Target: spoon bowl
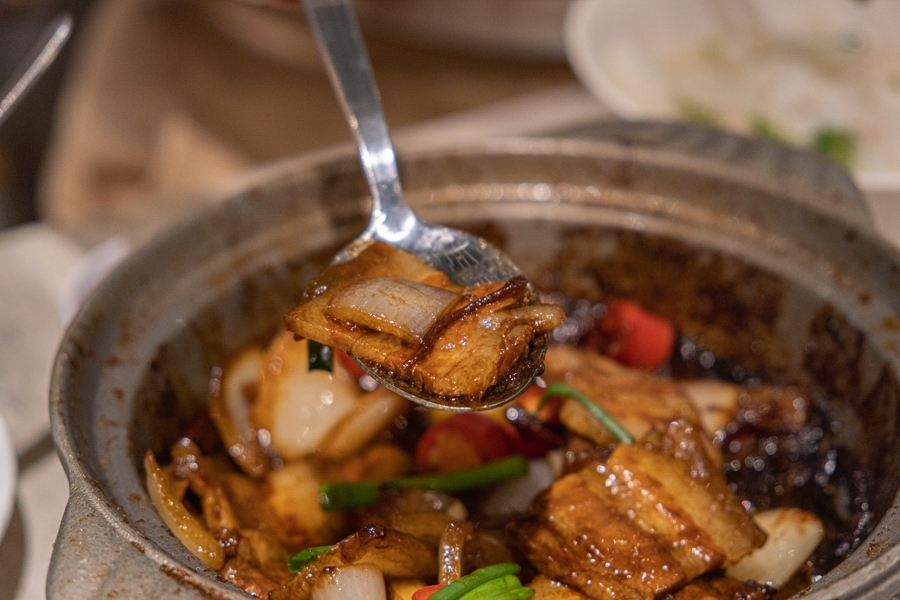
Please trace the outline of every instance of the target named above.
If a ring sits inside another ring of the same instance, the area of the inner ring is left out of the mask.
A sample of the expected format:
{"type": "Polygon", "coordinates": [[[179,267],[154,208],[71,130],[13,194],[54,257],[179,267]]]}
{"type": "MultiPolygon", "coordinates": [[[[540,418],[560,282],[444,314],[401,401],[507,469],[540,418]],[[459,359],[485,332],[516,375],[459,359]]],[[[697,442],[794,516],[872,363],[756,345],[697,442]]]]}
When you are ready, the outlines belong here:
{"type": "MultiPolygon", "coordinates": [[[[447,275],[452,282],[464,286],[508,280],[522,274],[519,268],[503,253],[480,237],[455,229],[422,223],[404,200],[395,155],[381,104],[380,97],[357,17],[351,0],[304,0],[304,8],[342,107],[355,136],[372,200],[371,220],[366,230],[335,256],[333,263],[342,263],[352,259],[375,240],[389,243],[417,257],[447,275]]],[[[441,396],[427,395],[394,378],[376,365],[357,361],[371,376],[390,389],[418,403],[443,409],[460,411],[491,408],[509,402],[529,386],[542,367],[546,341],[539,338],[532,343],[527,358],[507,378],[492,387],[477,407],[452,405],[441,401],[441,396]]]]}

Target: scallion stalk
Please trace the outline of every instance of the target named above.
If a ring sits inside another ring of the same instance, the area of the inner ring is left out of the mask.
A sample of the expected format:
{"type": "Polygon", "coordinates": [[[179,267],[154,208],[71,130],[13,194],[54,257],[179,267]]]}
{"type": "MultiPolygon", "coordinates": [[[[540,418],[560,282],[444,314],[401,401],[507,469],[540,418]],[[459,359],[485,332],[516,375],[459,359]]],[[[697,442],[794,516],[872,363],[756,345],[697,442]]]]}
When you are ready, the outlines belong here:
{"type": "Polygon", "coordinates": [[[305,549],[291,556],[288,560],[288,569],[292,575],[296,575],[307,565],[320,555],[323,554],[333,548],[333,545],[314,547],[305,549]]]}
{"type": "Polygon", "coordinates": [[[495,593],[487,595],[474,597],[472,600],[524,600],[536,594],[533,588],[522,586],[519,587],[505,591],[499,591],[495,593]]]}
{"type": "Polygon", "coordinates": [[[523,477],[528,473],[528,459],[518,454],[508,457],[471,468],[447,473],[416,476],[384,481],[324,483],[319,486],[319,500],[323,509],[327,511],[345,510],[367,506],[375,503],[380,488],[384,486],[427,488],[452,494],[470,490],[523,477]]]}
{"type": "Polygon", "coordinates": [[[510,575],[516,574],[520,569],[519,565],[512,563],[500,563],[473,571],[473,572],[455,581],[450,583],[433,594],[429,600],[458,600],[471,591],[488,582],[510,575]]]}
{"type": "Polygon", "coordinates": [[[575,400],[588,410],[591,415],[599,421],[621,442],[627,444],[634,444],[634,438],[625,428],[608,414],[596,403],[590,398],[578,390],[570,386],[559,383],[554,383],[546,388],[542,395],[538,407],[538,411],[545,404],[550,397],[557,396],[569,397],[575,400]]]}
{"type": "Polygon", "coordinates": [[[482,584],[460,596],[459,600],[478,600],[514,590],[522,587],[521,582],[515,574],[510,574],[490,580],[482,584]]]}
{"type": "Polygon", "coordinates": [[[333,349],[329,346],[308,338],[307,342],[308,360],[308,370],[323,370],[329,372],[333,372],[333,364],[334,354],[333,349]]]}

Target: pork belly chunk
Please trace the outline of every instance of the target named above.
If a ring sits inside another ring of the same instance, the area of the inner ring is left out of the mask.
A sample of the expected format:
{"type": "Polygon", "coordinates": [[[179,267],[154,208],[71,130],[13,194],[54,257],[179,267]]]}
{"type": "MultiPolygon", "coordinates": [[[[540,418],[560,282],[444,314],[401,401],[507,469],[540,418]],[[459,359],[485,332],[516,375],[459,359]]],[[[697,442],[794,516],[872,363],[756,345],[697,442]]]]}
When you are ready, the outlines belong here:
{"type": "MultiPolygon", "coordinates": [[[[744,582],[733,578],[712,576],[698,579],[689,583],[673,593],[664,595],[664,600],[772,600],[777,590],[768,586],[754,582],[744,582]]],[[[536,591],[532,600],[588,600],[587,596],[573,588],[542,575],[538,575],[527,585],[536,591]]]]}
{"type": "Polygon", "coordinates": [[[416,257],[382,242],[374,242],[349,262],[330,266],[311,283],[300,304],[283,317],[288,330],[301,337],[311,339],[345,352],[394,381],[401,388],[437,404],[478,407],[482,399],[516,380],[519,373],[537,370],[543,357],[547,334],[566,320],[562,307],[542,303],[523,276],[464,288],[450,282],[446,276],[416,257]]]}
{"type": "Polygon", "coordinates": [[[544,575],[573,587],[594,600],[648,600],[664,596],[703,574],[731,565],[765,542],[766,537],[749,516],[738,499],[729,492],[720,469],[706,458],[696,427],[677,421],[670,430],[651,436],[638,445],[619,445],[606,462],[591,465],[564,477],[536,498],[530,513],[507,530],[513,542],[544,575]]]}
{"type": "Polygon", "coordinates": [[[754,582],[745,582],[729,577],[705,577],[691,582],[671,595],[671,600],[770,600],[775,596],[776,590],[770,586],[754,582]]]}
{"type": "Polygon", "coordinates": [[[699,415],[687,396],[676,381],[654,376],[640,370],[626,367],[609,358],[588,350],[562,345],[548,347],[545,358],[543,379],[549,383],[560,382],[575,388],[589,397],[629,431],[638,440],[654,428],[665,427],[671,420],[686,419],[698,425],[701,421],[699,415]]]}

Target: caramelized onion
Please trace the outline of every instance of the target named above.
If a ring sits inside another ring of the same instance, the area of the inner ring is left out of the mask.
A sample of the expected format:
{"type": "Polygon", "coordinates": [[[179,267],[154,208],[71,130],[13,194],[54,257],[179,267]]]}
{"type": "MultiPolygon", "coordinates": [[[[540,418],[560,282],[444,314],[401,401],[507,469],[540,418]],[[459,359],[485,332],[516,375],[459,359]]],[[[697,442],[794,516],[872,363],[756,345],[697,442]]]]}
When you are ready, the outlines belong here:
{"type": "Polygon", "coordinates": [[[263,350],[256,346],[251,346],[243,351],[225,367],[217,385],[213,385],[210,397],[210,413],[220,437],[228,449],[230,455],[246,474],[255,477],[260,477],[269,469],[270,461],[258,443],[257,433],[249,418],[250,406],[255,400],[256,385],[265,356],[263,350]]]}
{"type": "Polygon", "coordinates": [[[169,480],[159,466],[152,452],[148,450],[144,460],[147,477],[147,485],[151,502],[168,528],[192,553],[209,567],[216,571],[224,565],[224,553],[217,540],[186,508],[182,502],[175,497],[175,493],[169,480]]]}
{"type": "Polygon", "coordinates": [[[448,584],[462,578],[462,565],[463,551],[467,538],[471,536],[473,527],[471,523],[451,521],[445,528],[440,540],[439,551],[439,583],[448,584]]]}
{"type": "Polygon", "coordinates": [[[325,311],[328,317],[364,326],[374,330],[392,334],[409,343],[418,343],[445,312],[457,304],[462,295],[440,288],[399,278],[377,278],[361,280],[336,294],[325,311]]]}

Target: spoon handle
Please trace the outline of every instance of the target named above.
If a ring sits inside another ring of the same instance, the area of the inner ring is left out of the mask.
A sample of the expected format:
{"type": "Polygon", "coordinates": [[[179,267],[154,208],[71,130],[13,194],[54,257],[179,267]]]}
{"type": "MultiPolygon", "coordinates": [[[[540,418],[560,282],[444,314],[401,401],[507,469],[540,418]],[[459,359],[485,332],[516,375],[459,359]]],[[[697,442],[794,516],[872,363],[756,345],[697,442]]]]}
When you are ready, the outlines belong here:
{"type": "Polygon", "coordinates": [[[71,32],[73,24],[73,17],[68,13],[63,13],[53,19],[49,25],[45,27],[39,39],[34,45],[20,67],[19,71],[15,73],[11,81],[0,89],[0,125],[7,119],[17,101],[21,99],[53,62],[63,47],[71,32]]]}
{"type": "Polygon", "coordinates": [[[362,237],[383,239],[388,242],[405,237],[417,224],[416,216],[403,199],[396,161],[372,68],[352,0],[303,0],[305,11],[328,69],[329,75],[345,114],[355,135],[361,159],[372,197],[372,215],[368,228],[362,237]]]}

